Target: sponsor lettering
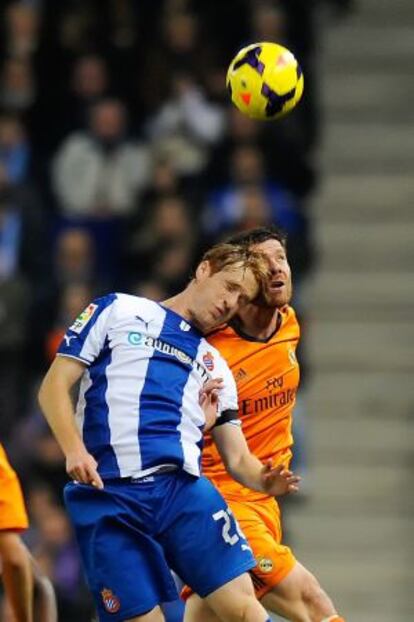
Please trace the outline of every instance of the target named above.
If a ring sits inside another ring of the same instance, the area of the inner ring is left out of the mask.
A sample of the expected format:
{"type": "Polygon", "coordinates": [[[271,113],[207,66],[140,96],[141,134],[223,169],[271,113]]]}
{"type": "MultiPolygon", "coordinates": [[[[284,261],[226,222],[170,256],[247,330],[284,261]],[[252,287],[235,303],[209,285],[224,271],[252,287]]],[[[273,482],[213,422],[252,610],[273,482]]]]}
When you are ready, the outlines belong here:
{"type": "Polygon", "coordinates": [[[294,403],[296,394],[296,389],[286,389],[288,390],[279,391],[275,393],[260,397],[256,399],[244,399],[239,404],[239,412],[241,416],[247,416],[257,414],[270,409],[276,410],[285,406],[285,405],[294,403]]]}

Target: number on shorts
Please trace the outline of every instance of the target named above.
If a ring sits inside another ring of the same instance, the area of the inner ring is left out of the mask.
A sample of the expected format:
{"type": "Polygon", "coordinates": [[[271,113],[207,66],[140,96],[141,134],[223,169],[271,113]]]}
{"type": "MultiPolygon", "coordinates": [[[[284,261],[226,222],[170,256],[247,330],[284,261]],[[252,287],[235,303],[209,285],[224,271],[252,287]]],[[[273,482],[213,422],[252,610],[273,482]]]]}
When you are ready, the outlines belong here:
{"type": "Polygon", "coordinates": [[[237,533],[231,535],[230,531],[232,527],[232,521],[231,519],[233,514],[230,508],[226,508],[225,510],[220,510],[213,514],[212,516],[215,521],[219,521],[223,518],[224,522],[222,529],[222,537],[226,543],[232,546],[238,542],[240,538],[245,539],[244,535],[241,530],[237,521],[233,517],[233,522],[237,533]]]}

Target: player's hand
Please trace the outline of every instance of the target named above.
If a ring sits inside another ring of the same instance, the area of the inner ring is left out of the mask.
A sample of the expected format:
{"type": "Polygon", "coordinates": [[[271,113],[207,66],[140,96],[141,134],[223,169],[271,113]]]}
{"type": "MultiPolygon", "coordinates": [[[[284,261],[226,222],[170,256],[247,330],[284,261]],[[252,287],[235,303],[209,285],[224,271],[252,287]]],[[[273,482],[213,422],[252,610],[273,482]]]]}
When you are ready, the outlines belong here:
{"type": "Polygon", "coordinates": [[[222,378],[215,378],[207,381],[203,386],[199,393],[199,403],[203,410],[205,417],[205,422],[206,420],[204,431],[210,430],[214,425],[217,419],[218,409],[218,394],[223,385],[223,381],[222,378]]]}
{"type": "Polygon", "coordinates": [[[93,456],[85,450],[80,450],[66,456],[66,470],[69,476],[75,481],[85,484],[89,484],[99,489],[103,489],[104,485],[102,480],[97,470],[97,463],[93,456]]]}
{"type": "Polygon", "coordinates": [[[270,460],[263,466],[262,473],[262,478],[265,491],[270,495],[275,496],[279,496],[299,491],[299,483],[301,478],[288,469],[283,465],[279,465],[273,468],[270,460]]]}

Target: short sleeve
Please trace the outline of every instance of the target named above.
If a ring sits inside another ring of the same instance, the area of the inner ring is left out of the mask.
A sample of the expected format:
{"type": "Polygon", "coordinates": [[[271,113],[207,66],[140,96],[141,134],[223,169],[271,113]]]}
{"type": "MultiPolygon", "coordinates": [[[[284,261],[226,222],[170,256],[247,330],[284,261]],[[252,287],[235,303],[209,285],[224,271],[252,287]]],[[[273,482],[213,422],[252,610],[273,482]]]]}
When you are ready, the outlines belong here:
{"type": "Polygon", "coordinates": [[[217,372],[216,377],[223,377],[223,387],[219,394],[219,415],[227,411],[238,411],[238,397],[236,384],[232,373],[225,360],[224,360],[220,354],[218,358],[217,372]]]}
{"type": "Polygon", "coordinates": [[[114,304],[117,298],[117,294],[111,294],[96,299],[83,310],[66,332],[58,349],[57,355],[66,356],[77,359],[88,365],[92,363],[97,358],[103,347],[108,333],[108,320],[114,304]]]}

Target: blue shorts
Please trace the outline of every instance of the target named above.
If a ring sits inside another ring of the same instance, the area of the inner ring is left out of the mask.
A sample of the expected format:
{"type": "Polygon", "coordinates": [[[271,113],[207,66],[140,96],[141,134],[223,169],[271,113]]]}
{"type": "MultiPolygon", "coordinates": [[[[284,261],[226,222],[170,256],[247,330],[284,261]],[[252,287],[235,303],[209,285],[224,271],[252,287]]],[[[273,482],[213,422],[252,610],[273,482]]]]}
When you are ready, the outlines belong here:
{"type": "Polygon", "coordinates": [[[204,597],[234,578],[254,567],[256,563],[251,550],[221,495],[206,478],[195,478],[182,471],[154,476],[135,481],[115,480],[107,481],[102,491],[88,485],[69,483],[65,488],[65,503],[75,529],[89,586],[94,596],[100,620],[117,622],[148,612],[161,602],[175,600],[178,596],[170,568],[200,596],[204,597]]]}

